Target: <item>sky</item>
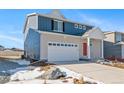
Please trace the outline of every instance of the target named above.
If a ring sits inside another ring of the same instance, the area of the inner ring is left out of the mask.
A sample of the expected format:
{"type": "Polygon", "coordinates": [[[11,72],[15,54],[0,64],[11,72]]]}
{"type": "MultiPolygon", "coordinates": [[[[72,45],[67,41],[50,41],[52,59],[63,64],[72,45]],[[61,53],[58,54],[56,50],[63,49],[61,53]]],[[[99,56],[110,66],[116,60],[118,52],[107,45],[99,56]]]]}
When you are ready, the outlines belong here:
{"type": "MultiPolygon", "coordinates": [[[[26,17],[27,14],[34,13],[39,13],[43,14],[51,12],[51,9],[5,9],[1,9],[0,12],[0,45],[2,45],[8,48],[16,47],[17,48],[23,49],[24,45],[23,32],[24,25],[26,17]]],[[[124,10],[108,10],[89,9],[60,9],[61,13],[67,18],[73,21],[74,21],[91,25],[101,28],[102,31],[117,31],[124,32],[124,10]]]]}

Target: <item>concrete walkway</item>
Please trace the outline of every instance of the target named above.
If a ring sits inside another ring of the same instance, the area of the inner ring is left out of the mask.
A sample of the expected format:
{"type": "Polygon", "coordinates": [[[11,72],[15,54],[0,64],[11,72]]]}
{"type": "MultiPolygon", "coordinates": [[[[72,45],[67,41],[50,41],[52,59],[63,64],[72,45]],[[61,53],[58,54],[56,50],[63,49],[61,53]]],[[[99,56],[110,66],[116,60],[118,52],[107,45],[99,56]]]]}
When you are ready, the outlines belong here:
{"type": "Polygon", "coordinates": [[[63,66],[69,69],[82,74],[86,76],[102,82],[108,84],[113,84],[111,83],[116,84],[124,84],[124,69],[117,68],[115,67],[107,66],[95,63],[88,63],[90,62],[86,63],[87,62],[83,63],[82,61],[82,64],[74,64],[60,65],[63,66]]]}

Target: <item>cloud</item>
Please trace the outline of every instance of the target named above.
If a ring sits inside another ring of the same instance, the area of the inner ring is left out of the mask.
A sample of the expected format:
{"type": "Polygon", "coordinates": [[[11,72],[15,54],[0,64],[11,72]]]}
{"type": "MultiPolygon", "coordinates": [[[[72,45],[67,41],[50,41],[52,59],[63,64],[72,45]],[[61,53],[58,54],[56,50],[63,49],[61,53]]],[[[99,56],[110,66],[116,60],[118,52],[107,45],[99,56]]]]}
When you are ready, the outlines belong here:
{"type": "Polygon", "coordinates": [[[0,39],[3,39],[12,41],[16,43],[22,44],[23,42],[23,40],[16,37],[5,35],[0,35],[0,39]]]}

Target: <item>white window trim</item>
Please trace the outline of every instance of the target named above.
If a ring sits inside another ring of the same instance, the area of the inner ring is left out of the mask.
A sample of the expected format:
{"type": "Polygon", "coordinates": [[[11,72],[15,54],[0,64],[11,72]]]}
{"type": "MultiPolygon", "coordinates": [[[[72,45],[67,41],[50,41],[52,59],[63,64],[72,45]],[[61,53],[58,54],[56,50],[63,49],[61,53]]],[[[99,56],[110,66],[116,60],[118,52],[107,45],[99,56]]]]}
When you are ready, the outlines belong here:
{"type": "MultiPolygon", "coordinates": [[[[58,22],[62,23],[62,30],[57,30],[53,30],[53,31],[58,32],[63,32],[63,21],[57,20],[52,20],[57,22],[60,23],[58,22]]],[[[60,28],[60,25],[58,23],[58,29],[60,28]]]]}

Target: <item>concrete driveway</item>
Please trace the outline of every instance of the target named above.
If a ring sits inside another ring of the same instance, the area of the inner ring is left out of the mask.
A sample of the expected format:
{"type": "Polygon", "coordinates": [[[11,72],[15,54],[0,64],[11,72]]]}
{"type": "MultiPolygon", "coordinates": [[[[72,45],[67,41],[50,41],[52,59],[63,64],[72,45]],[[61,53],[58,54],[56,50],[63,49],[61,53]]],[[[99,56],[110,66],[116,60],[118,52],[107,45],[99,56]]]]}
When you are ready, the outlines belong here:
{"type": "Polygon", "coordinates": [[[102,82],[108,84],[124,84],[124,69],[117,68],[115,67],[107,66],[95,63],[91,63],[87,62],[89,63],[84,62],[86,63],[81,62],[81,64],[72,64],[60,65],[63,66],[71,70],[82,74],[86,76],[102,82]]]}

